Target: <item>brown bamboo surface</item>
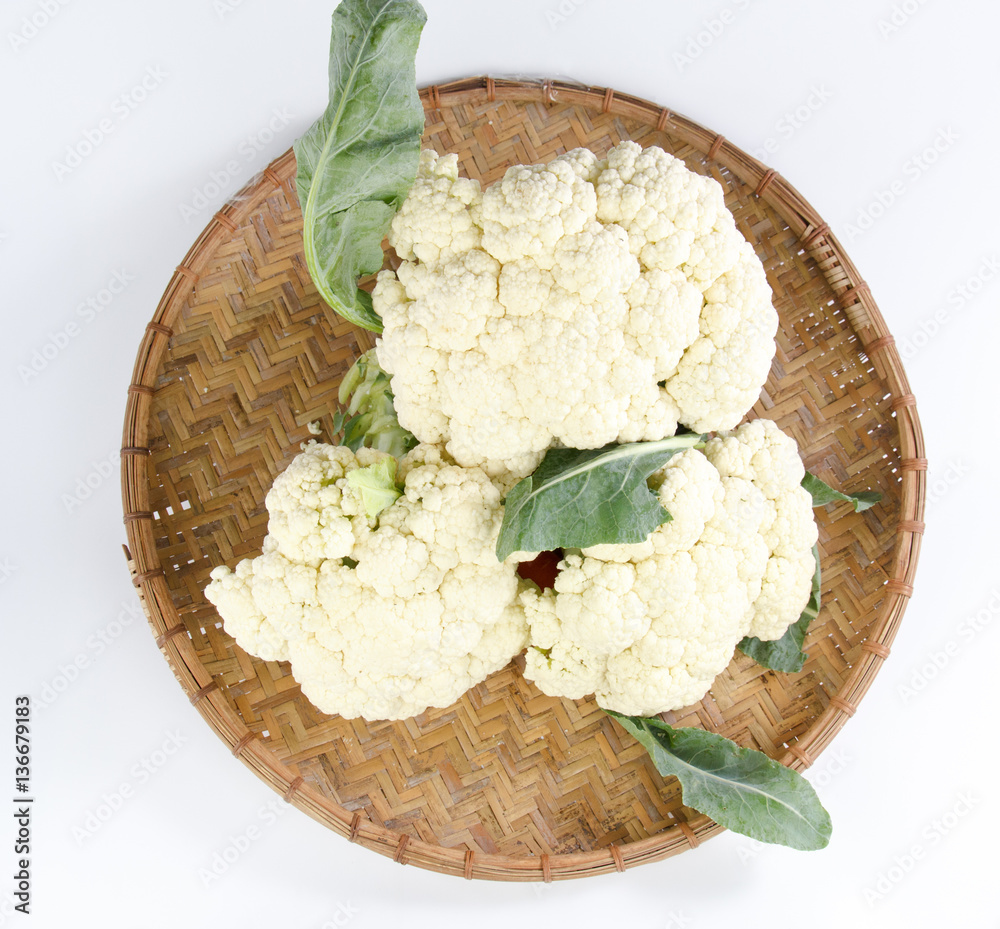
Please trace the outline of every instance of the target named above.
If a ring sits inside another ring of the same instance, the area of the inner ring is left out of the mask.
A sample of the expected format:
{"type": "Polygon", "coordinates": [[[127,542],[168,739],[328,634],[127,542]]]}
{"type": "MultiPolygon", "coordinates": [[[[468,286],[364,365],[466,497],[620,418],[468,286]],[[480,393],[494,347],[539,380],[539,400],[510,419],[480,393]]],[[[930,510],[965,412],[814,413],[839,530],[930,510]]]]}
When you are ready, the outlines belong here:
{"type": "MultiPolygon", "coordinates": [[[[549,881],[618,871],[678,853],[721,831],[714,822],[682,805],[676,780],[661,778],[642,749],[589,700],[547,698],[522,677],[516,660],[452,705],[400,722],[367,722],[323,715],[302,696],[287,664],[257,660],[235,645],[202,593],[212,568],[258,554],[266,531],[265,492],[319,420],[329,438],[339,380],[370,338],[339,319],[317,296],[303,258],[294,158],[289,150],[215,215],[176,270],[141,343],[127,400],[122,455],[122,486],[130,568],[158,644],[191,701],[238,758],[289,802],[345,837],[404,863],[470,878],[549,881]]],[[[853,713],[887,655],[910,596],[923,528],[926,458],[915,404],[896,348],[870,292],[826,224],[784,179],[710,130],[654,104],[608,89],[477,77],[424,89],[426,146],[458,153],[463,173],[491,184],[513,163],[538,163],[580,145],[602,153],[622,138],[663,147],[721,183],[738,225],[765,265],[781,322],[771,375],[751,415],[770,417],[797,439],[808,468],[837,487],[881,490],[882,502],[858,515],[846,504],[819,510],[823,610],[807,636],[808,663],[798,675],[769,673],[738,652],[702,703],[664,717],[673,723],[706,727],[802,770],[814,761],[853,713]]]]}

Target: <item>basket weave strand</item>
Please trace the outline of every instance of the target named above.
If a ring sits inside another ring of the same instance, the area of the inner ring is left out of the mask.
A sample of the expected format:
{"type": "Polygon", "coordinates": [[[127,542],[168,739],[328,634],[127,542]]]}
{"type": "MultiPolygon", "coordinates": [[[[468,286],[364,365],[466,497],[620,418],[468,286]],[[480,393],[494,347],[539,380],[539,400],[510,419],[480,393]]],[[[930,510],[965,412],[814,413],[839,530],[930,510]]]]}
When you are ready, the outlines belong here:
{"type": "MultiPolygon", "coordinates": [[[[127,396],[121,467],[128,563],[155,639],[195,707],[238,759],[290,803],[346,838],[402,863],[469,878],[515,881],[561,880],[624,870],[682,852],[721,831],[710,819],[683,806],[676,782],[659,777],[645,752],[589,700],[566,701],[539,694],[513,662],[450,707],[392,724],[321,715],[303,697],[287,665],[253,659],[234,644],[203,594],[211,568],[258,554],[266,528],[265,492],[318,420],[328,438],[339,380],[372,337],[341,321],[319,298],[305,268],[291,151],[278,158],[215,216],[180,262],[141,341],[127,396]]],[[[601,154],[622,138],[661,146],[721,183],[738,225],[764,263],[782,324],[771,374],[751,415],[772,418],[798,441],[808,468],[836,486],[882,490],[883,502],[859,515],[846,505],[819,511],[824,608],[806,639],[809,660],[799,675],[775,675],[738,653],[701,704],[666,716],[672,724],[704,726],[802,770],[812,764],[859,705],[891,646],[911,592],[923,529],[926,462],[917,409],[900,357],[869,290],[823,221],[786,180],[715,133],[661,106],[603,87],[472,78],[424,89],[426,146],[458,153],[463,172],[489,185],[513,163],[538,163],[582,144],[601,154]]]]}

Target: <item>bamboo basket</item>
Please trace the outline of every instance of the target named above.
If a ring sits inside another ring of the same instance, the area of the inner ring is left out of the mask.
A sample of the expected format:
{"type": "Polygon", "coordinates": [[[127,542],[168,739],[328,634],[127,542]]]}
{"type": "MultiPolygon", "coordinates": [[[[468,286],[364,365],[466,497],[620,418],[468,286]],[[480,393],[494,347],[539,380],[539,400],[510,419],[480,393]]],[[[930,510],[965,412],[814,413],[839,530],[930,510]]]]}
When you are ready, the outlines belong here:
{"type": "MultiPolygon", "coordinates": [[[[287,664],[257,660],[235,645],[203,593],[211,568],[258,554],[268,521],[263,496],[319,420],[329,438],[340,378],[372,337],[339,319],[316,295],[303,256],[291,150],[276,160],[213,217],[174,273],[140,345],[126,405],[122,459],[126,557],[156,641],[192,703],[237,758],[293,805],[340,835],[400,862],[471,879],[552,881],[619,871],[683,852],[722,830],[712,820],[682,805],[677,781],[660,777],[643,750],[589,700],[547,698],[522,677],[517,660],[466,694],[457,704],[403,721],[370,723],[321,714],[302,696],[287,664]]],[[[672,724],[706,727],[802,770],[813,763],[856,709],[888,653],[910,596],[922,532],[927,460],[915,404],[897,350],[867,286],[821,218],[784,179],[716,134],[660,106],[609,89],[478,77],[423,89],[426,145],[458,154],[463,172],[489,185],[513,163],[537,163],[580,145],[602,154],[620,139],[659,145],[720,182],[739,227],[764,263],[781,321],[773,370],[750,417],[768,416],[796,438],[808,468],[837,487],[880,489],[882,503],[859,515],[845,505],[818,510],[824,605],[806,640],[809,660],[798,675],[768,672],[738,652],[701,704],[664,716],[672,724]]]]}

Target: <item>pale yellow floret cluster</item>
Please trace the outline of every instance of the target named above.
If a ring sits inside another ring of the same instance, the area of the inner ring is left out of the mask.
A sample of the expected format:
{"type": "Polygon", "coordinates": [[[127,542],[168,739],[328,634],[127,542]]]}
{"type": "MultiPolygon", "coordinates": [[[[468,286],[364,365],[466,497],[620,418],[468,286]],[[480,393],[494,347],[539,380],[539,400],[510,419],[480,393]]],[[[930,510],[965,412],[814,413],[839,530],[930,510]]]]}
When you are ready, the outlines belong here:
{"type": "Polygon", "coordinates": [[[214,570],[206,594],[219,610],[228,631],[245,650],[266,660],[289,660],[305,695],[321,710],[350,717],[403,718],[449,704],[528,646],[525,675],[547,694],[575,699],[595,692],[600,705],[628,714],[650,715],[698,702],[746,634],[773,640],[798,618],[810,596],[816,530],[809,493],[799,486],[804,472],[794,441],[768,420],[757,420],[711,440],[703,452],[692,449],[674,456],[651,480],[672,519],[635,545],[602,545],[566,553],[554,588],[543,591],[516,576],[517,555],[500,564],[494,552],[503,511],[501,489],[481,469],[457,467],[436,446],[420,445],[401,459],[402,495],[374,519],[368,518],[346,475],[379,460],[384,453],[311,443],[276,480],[266,499],[270,528],[259,557],[214,570]]]}
{"type": "Polygon", "coordinates": [[[693,449],[674,456],[657,475],[659,500],[673,517],[641,544],[597,546],[567,555],[552,590],[525,589],[520,596],[531,631],[525,675],[546,693],[575,699],[594,693],[600,706],[630,715],[649,716],[698,702],[729,662],[738,643],[747,634],[766,640],[779,638],[801,614],[810,597],[817,532],[810,495],[800,485],[804,471],[795,442],[769,420],[756,420],[708,443],[704,454],[693,449]]]}
{"type": "Polygon", "coordinates": [[[527,647],[525,676],[547,694],[575,699],[594,693],[601,707],[645,717],[697,703],[745,637],[776,640],[798,619],[810,597],[817,529],[796,443],[768,419],[737,425],[757,399],[773,356],[777,319],[763,268],[726,208],[721,187],[660,149],[623,141],[602,160],[580,148],[543,165],[513,167],[491,188],[459,176],[456,156],[423,152],[416,181],[393,222],[389,239],[402,264],[380,274],[372,299],[385,327],[376,349],[379,365],[390,373],[398,422],[421,442],[398,462],[401,496],[371,517],[348,474],[384,459],[382,452],[308,443],[267,494],[268,532],[261,556],[214,570],[206,593],[240,646],[265,660],[289,660],[305,695],[323,712],[395,720],[449,704],[527,647]],[[554,589],[543,590],[516,575],[523,551],[499,564],[495,552],[506,492],[555,445],[583,449],[672,436],[680,426],[719,434],[703,447],[675,454],[649,481],[671,518],[641,543],[566,550],[554,589]]]}
{"type": "Polygon", "coordinates": [[[494,550],[502,516],[501,492],[481,470],[459,468],[432,446],[418,446],[401,460],[399,472],[405,483],[402,496],[375,519],[369,519],[346,478],[349,471],[375,463],[384,453],[311,443],[276,480],[266,499],[270,518],[262,555],[241,561],[234,570],[215,568],[205,594],[218,608],[228,633],[247,651],[266,660],[289,660],[305,695],[323,712],[370,719],[407,718],[431,706],[447,706],[525,647],[527,631],[514,562],[498,563],[494,550]]]}
{"type": "Polygon", "coordinates": [[[777,318],[762,265],[737,229],[718,182],[695,173],[662,149],[622,142],[604,160],[581,148],[541,165],[511,167],[499,182],[482,191],[477,182],[458,176],[457,156],[423,152],[415,184],[393,221],[389,239],[402,261],[396,272],[382,271],[372,299],[385,327],[377,351],[380,365],[391,374],[399,422],[422,441],[443,444],[460,465],[484,467],[491,475],[530,473],[550,445],[586,448],[673,435],[679,423],[699,432],[733,428],[757,398],[773,356],[777,318]]]}

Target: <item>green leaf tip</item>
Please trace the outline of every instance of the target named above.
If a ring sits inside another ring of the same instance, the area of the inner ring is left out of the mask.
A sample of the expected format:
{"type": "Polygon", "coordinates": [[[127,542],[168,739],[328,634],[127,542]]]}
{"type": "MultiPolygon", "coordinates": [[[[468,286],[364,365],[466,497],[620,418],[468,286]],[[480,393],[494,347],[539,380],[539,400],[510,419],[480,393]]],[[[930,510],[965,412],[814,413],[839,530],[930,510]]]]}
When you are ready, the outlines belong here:
{"type": "Polygon", "coordinates": [[[653,441],[608,445],[598,449],[550,448],[536,470],[513,487],[506,499],[504,516],[496,548],[497,558],[502,561],[515,551],[545,551],[560,548],[584,548],[599,544],[630,544],[644,541],[655,528],[671,518],[647,484],[647,478],[675,454],[696,447],[705,438],[694,433],[653,441]]]}
{"type": "Polygon", "coordinates": [[[382,241],[393,217],[415,180],[424,115],[415,80],[415,57],[426,14],[416,0],[343,0],[333,13],[329,61],[329,102],[323,114],[293,146],[297,162],[296,186],[303,214],[303,239],[307,268],[323,300],[346,320],[369,331],[382,332],[382,324],[367,293],[357,288],[358,277],[378,271],[383,263],[382,241]]]}
{"type": "Polygon", "coordinates": [[[814,507],[824,506],[830,503],[841,501],[850,502],[857,513],[867,510],[882,499],[882,494],[874,491],[863,491],[856,494],[847,494],[833,488],[807,470],[801,484],[812,495],[814,507]]]}
{"type": "Polygon", "coordinates": [[[758,751],[742,747],[715,733],[693,728],[674,728],[656,718],[632,717],[604,710],[645,747],[658,772],[664,777],[676,776],[680,782],[684,804],[701,812],[729,830],[763,842],[783,845],[800,850],[819,850],[828,844],[832,830],[829,813],[822,806],[811,784],[801,775],[758,751]]]}

